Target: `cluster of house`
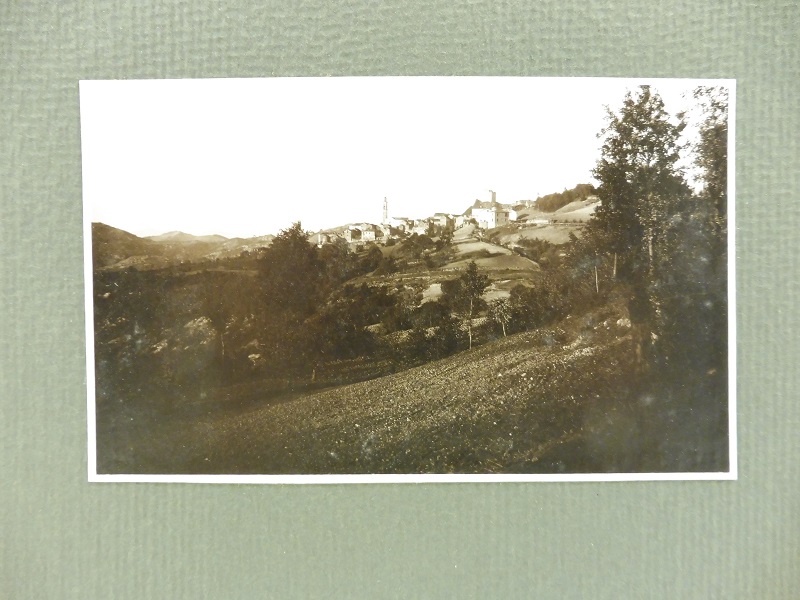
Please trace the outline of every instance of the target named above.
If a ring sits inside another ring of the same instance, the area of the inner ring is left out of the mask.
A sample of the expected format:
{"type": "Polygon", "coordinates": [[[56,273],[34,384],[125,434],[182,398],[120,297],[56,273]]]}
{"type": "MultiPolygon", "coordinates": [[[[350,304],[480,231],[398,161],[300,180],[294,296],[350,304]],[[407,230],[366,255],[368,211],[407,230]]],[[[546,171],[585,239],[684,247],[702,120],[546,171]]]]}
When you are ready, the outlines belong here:
{"type": "Polygon", "coordinates": [[[462,214],[435,213],[432,217],[421,219],[411,219],[403,217],[388,217],[388,201],[384,198],[383,219],[381,224],[359,223],[350,225],[340,234],[319,232],[317,242],[319,246],[333,242],[339,237],[351,244],[371,242],[384,245],[388,240],[397,239],[405,235],[427,234],[432,226],[438,229],[458,229],[473,220],[483,229],[489,229],[506,225],[515,221],[518,216],[512,205],[497,203],[496,192],[492,192],[492,201],[476,200],[473,205],[462,214]]]}
{"type": "Polygon", "coordinates": [[[431,226],[443,229],[461,227],[466,221],[462,215],[455,216],[443,213],[437,213],[431,217],[423,219],[413,219],[402,217],[394,217],[386,218],[381,224],[361,223],[351,224],[340,234],[319,232],[317,241],[318,245],[330,243],[340,238],[351,244],[372,242],[384,245],[389,239],[398,239],[402,236],[416,234],[420,235],[429,233],[431,226]]]}

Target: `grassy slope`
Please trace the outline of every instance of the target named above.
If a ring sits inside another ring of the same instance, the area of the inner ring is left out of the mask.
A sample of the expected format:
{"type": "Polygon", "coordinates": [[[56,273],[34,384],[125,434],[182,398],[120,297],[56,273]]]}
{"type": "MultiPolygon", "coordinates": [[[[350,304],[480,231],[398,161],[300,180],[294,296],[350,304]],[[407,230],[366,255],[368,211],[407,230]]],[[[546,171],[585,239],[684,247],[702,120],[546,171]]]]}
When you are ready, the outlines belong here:
{"type": "Polygon", "coordinates": [[[526,271],[536,271],[540,268],[536,263],[526,258],[517,255],[507,248],[491,243],[470,238],[462,238],[454,243],[455,256],[453,261],[442,267],[442,270],[450,271],[455,270],[465,270],[470,262],[474,260],[479,268],[488,272],[501,270],[526,271]],[[492,256],[485,257],[480,254],[488,252],[492,256]]]}
{"type": "Polygon", "coordinates": [[[630,341],[624,329],[608,325],[616,315],[592,326],[574,322],[572,336],[557,340],[547,332],[532,332],[515,335],[452,357],[378,379],[281,399],[257,399],[242,403],[231,393],[228,409],[187,409],[161,419],[132,414],[130,426],[126,420],[99,439],[100,472],[157,473],[448,473],[703,470],[724,467],[724,435],[719,433],[721,414],[697,421],[697,398],[677,401],[639,393],[630,375],[630,341]]]}

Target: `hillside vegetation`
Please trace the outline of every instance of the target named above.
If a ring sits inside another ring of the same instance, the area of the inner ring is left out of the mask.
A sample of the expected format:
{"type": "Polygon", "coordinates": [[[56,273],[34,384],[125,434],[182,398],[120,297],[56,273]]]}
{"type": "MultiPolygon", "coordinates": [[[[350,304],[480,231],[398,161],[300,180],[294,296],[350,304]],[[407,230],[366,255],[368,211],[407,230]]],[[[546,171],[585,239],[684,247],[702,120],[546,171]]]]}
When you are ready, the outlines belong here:
{"type": "MultiPolygon", "coordinates": [[[[243,473],[509,473],[624,472],[723,470],[726,464],[726,412],[709,412],[703,396],[682,396],[676,382],[662,386],[653,398],[642,393],[642,383],[632,375],[630,331],[614,307],[565,322],[562,327],[520,334],[432,363],[362,383],[270,398],[243,395],[241,389],[222,388],[214,399],[192,401],[167,411],[137,411],[131,407],[117,419],[136,421],[135,428],[121,422],[100,438],[100,472],[243,473]]],[[[700,390],[707,392],[720,385],[719,378],[709,377],[700,390]]]]}
{"type": "Polygon", "coordinates": [[[727,414],[722,403],[708,404],[702,394],[724,395],[724,380],[719,373],[701,377],[687,397],[674,381],[661,382],[655,398],[653,381],[637,374],[633,335],[623,293],[595,295],[590,276],[579,283],[559,282],[564,247],[533,239],[520,249],[532,259],[488,241],[477,241],[475,229],[466,229],[448,245],[416,239],[401,243],[378,255],[371,250],[337,255],[326,271],[333,273],[321,311],[289,336],[276,326],[284,309],[265,298],[263,263],[253,257],[204,263],[185,269],[110,270],[96,272],[98,472],[107,473],[562,473],[611,471],[724,470],[727,414]],[[467,349],[467,325],[444,291],[465,274],[471,258],[488,277],[482,304],[470,325],[475,348],[467,349]],[[508,338],[487,308],[499,299],[509,303],[508,338]],[[269,331],[274,333],[280,360],[269,357],[269,331]],[[497,260],[517,259],[530,266],[518,271],[497,260]],[[379,269],[388,256],[396,264],[383,275],[379,269]],[[304,327],[310,327],[311,348],[301,340],[304,327]],[[268,310],[273,329],[256,317],[268,310]],[[684,417],[703,415],[688,428],[684,417]]]}
{"type": "Polygon", "coordinates": [[[594,187],[589,184],[580,184],[569,190],[565,190],[560,193],[555,193],[537,198],[535,205],[538,210],[545,212],[555,212],[560,210],[575,202],[584,201],[595,193],[594,187]]]}

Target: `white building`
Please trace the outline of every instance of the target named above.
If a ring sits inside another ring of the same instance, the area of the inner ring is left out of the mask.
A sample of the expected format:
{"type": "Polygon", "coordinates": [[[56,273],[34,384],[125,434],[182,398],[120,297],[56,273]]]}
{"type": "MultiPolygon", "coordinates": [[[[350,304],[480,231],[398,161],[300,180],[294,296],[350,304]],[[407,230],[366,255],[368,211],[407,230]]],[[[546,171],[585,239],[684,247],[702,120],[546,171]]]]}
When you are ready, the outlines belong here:
{"type": "Polygon", "coordinates": [[[480,227],[486,229],[491,229],[497,227],[501,227],[508,224],[517,218],[517,213],[512,209],[506,208],[501,205],[495,205],[493,206],[477,208],[473,207],[471,211],[471,215],[477,222],[480,227]]]}
{"type": "Polygon", "coordinates": [[[488,229],[505,226],[514,221],[518,218],[518,214],[514,208],[514,204],[502,204],[497,202],[497,197],[496,192],[490,190],[492,201],[487,201],[475,200],[474,204],[468,211],[467,219],[474,218],[481,228],[488,229]]]}

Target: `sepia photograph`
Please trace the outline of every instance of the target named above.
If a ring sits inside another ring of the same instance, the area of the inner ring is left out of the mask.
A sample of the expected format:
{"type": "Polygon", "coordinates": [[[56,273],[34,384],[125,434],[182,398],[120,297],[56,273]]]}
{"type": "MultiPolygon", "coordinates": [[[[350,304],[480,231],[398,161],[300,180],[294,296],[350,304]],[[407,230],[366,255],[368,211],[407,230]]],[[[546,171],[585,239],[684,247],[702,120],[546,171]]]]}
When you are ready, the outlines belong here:
{"type": "Polygon", "coordinates": [[[735,80],[688,79],[482,77],[287,78],[81,81],[80,100],[86,303],[89,480],[275,483],[577,481],[679,479],[735,479],[736,475],[734,201],[735,80]]]}

